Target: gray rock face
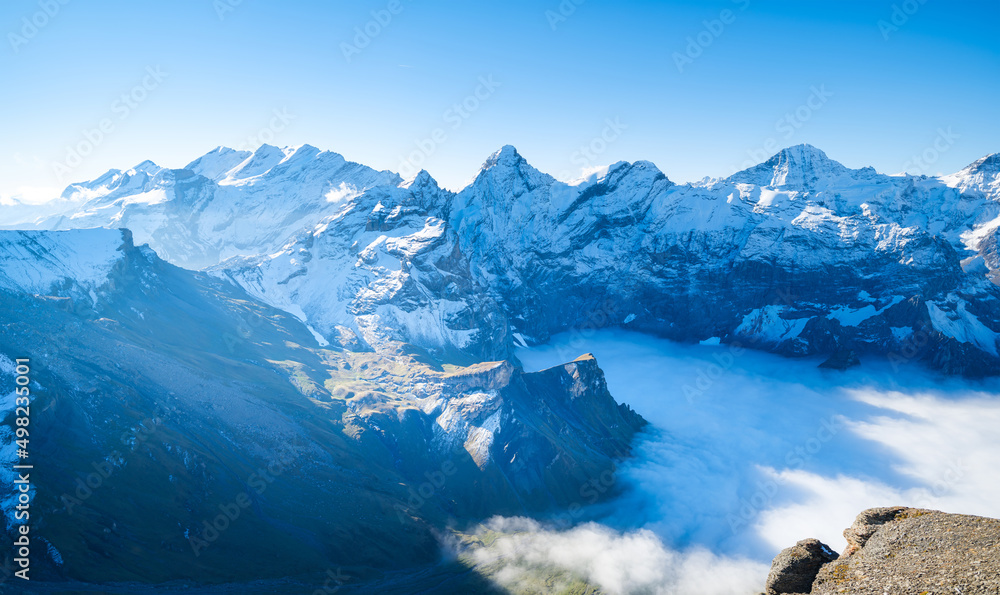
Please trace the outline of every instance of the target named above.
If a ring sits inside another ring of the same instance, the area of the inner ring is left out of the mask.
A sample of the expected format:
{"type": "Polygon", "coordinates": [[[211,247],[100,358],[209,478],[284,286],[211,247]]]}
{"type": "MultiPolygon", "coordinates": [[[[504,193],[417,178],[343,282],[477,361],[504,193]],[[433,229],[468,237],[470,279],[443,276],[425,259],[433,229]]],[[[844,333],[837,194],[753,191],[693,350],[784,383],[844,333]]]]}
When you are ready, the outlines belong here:
{"type": "Polygon", "coordinates": [[[766,595],[777,595],[809,592],[814,580],[823,565],[837,559],[838,555],[830,548],[816,539],[806,539],[799,542],[795,545],[782,551],[773,561],[766,585],[766,595]]]}
{"type": "Polygon", "coordinates": [[[444,193],[425,172],[410,183],[399,187],[380,187],[346,200],[339,211],[292,238],[277,252],[252,258],[233,258],[209,271],[230,280],[264,302],[300,315],[315,331],[337,346],[383,351],[399,340],[421,347],[438,360],[464,364],[510,358],[513,347],[506,312],[472,274],[468,260],[458,248],[456,234],[443,218],[441,207],[434,204],[444,193]]]}
{"type": "MultiPolygon", "coordinates": [[[[867,509],[859,515],[853,525],[844,532],[850,546],[843,556],[822,566],[811,585],[797,586],[801,593],[812,595],[830,595],[848,593],[854,595],[927,595],[935,594],[994,595],[1000,591],[1000,520],[980,517],[901,507],[867,509]]],[[[773,569],[778,565],[794,547],[776,557],[773,569]]]]}
{"type": "Polygon", "coordinates": [[[881,526],[889,522],[895,520],[897,516],[906,511],[906,507],[883,507],[870,509],[859,514],[852,525],[843,532],[848,544],[848,549],[844,556],[849,556],[861,549],[881,526]]]}

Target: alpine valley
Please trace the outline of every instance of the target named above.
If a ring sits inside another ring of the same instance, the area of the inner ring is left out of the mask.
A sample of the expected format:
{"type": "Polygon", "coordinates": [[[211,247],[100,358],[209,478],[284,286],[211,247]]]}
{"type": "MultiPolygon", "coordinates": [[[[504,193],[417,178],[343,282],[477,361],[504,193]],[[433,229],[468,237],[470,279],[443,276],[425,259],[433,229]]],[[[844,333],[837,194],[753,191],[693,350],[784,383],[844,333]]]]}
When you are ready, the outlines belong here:
{"type": "MultiPolygon", "coordinates": [[[[31,359],[31,458],[46,463],[32,478],[33,579],[49,587],[136,593],[149,586],[194,593],[211,585],[241,584],[246,592],[302,592],[303,586],[334,582],[341,592],[492,592],[487,568],[473,573],[462,558],[442,557],[443,545],[478,539],[477,524],[497,514],[547,518],[615,495],[598,481],[629,455],[645,420],[610,394],[598,361],[588,354],[540,372],[525,372],[514,348],[546,343],[554,334],[618,327],[682,342],[742,346],[792,357],[819,357],[825,367],[843,369],[868,360],[976,378],[1000,373],[1000,153],[984,157],[955,174],[938,177],[880,174],[871,168],[849,169],[808,144],[787,148],[757,166],[725,178],[678,185],[650,162],[616,163],[600,174],[568,184],[535,169],[510,145],[490,156],[474,180],[458,193],[442,189],[426,170],[407,181],[307,145],[287,149],[266,145],[252,152],[218,148],[176,170],[148,162],[70,186],[42,210],[0,205],[0,381],[13,387],[14,357],[31,359]]],[[[0,494],[8,525],[13,520],[17,477],[4,471],[0,494]]],[[[5,468],[18,457],[10,426],[0,437],[5,468]]],[[[14,418],[14,393],[3,398],[4,418],[14,418]]]]}

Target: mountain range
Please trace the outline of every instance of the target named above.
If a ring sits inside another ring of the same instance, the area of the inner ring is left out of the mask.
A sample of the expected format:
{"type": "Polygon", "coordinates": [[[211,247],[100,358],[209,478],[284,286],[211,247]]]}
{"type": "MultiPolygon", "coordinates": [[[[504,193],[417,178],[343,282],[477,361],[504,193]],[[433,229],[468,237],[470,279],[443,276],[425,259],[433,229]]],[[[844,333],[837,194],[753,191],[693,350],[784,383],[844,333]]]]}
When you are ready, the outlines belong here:
{"type": "Polygon", "coordinates": [[[348,161],[338,154],[306,146],[280,149],[266,144],[253,152],[218,148],[177,170],[147,162],[68,187],[60,199],[62,212],[28,221],[0,221],[10,227],[41,229],[126,228],[168,262],[230,281],[258,300],[290,313],[306,323],[321,343],[377,352],[401,340],[442,361],[466,363],[510,358],[513,347],[543,342],[554,333],[598,326],[619,326],[686,342],[737,343],[788,355],[827,355],[842,360],[847,352],[889,359],[896,366],[918,360],[946,372],[977,376],[1000,372],[997,343],[1000,332],[1000,153],[984,157],[957,173],[943,177],[881,175],[871,168],[849,169],[808,144],[787,148],[763,163],[723,179],[676,185],[651,162],[617,163],[586,180],[565,184],[535,169],[510,145],[489,157],[471,184],[457,193],[442,189],[425,170],[410,180],[348,161]]]}
{"type": "MultiPolygon", "coordinates": [[[[41,579],[106,585],[239,583],[296,579],[312,585],[335,567],[361,581],[427,586],[443,579],[429,568],[442,568],[455,589],[486,592],[473,576],[440,559],[441,542],[496,514],[546,517],[615,495],[593,487],[630,453],[646,421],[612,396],[594,356],[575,353],[562,365],[535,373],[522,370],[514,349],[544,343],[554,334],[618,326],[683,342],[755,348],[794,357],[810,356],[838,369],[865,360],[932,367],[950,375],[984,376],[1000,374],[1000,154],[988,156],[949,176],[892,176],[844,166],[810,145],[795,146],[728,178],[677,185],[650,162],[616,163],[600,174],[569,184],[536,170],[510,145],[489,157],[474,180],[458,193],[442,189],[426,170],[408,180],[312,147],[279,148],[265,145],[253,152],[219,148],[176,170],[146,162],[70,186],[38,216],[0,206],[0,354],[0,380],[14,382],[14,357],[32,360],[32,455],[47,466],[35,480],[32,524],[48,554],[35,565],[41,579]]],[[[0,501],[11,524],[16,491],[13,476],[0,478],[0,501]]],[[[0,434],[2,459],[17,461],[13,432],[0,434]]],[[[13,394],[1,406],[9,422],[14,410],[13,394]]]]}

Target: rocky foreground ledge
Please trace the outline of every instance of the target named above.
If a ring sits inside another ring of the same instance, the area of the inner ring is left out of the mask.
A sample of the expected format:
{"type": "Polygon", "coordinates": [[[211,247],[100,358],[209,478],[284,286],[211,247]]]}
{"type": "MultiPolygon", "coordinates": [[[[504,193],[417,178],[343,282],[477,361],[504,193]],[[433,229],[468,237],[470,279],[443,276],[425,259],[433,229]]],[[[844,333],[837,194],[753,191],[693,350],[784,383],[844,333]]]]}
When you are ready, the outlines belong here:
{"type": "Polygon", "coordinates": [[[848,593],[854,595],[935,595],[952,594],[973,595],[1000,595],[1000,520],[903,507],[868,509],[859,515],[852,526],[843,532],[849,547],[842,556],[815,539],[804,540],[784,550],[774,559],[766,586],[766,595],[792,594],[821,595],[848,593]]]}

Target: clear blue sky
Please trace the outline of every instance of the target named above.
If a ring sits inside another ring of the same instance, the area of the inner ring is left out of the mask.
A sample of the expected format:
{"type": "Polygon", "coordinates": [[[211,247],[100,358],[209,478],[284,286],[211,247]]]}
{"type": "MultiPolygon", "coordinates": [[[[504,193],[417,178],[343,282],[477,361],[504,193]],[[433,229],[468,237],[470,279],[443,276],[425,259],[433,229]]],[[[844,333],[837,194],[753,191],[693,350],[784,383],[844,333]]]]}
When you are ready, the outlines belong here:
{"type": "Polygon", "coordinates": [[[769,0],[668,1],[584,0],[561,0],[485,2],[390,0],[343,1],[185,0],[158,2],[58,0],[6,0],[0,10],[3,131],[0,135],[0,196],[33,195],[147,159],[176,168],[219,145],[246,145],[250,137],[282,146],[309,143],[378,168],[397,170],[422,140],[428,156],[421,164],[447,187],[461,187],[497,147],[513,143],[533,165],[556,175],[578,174],[583,167],[637,159],[653,160],[675,182],[728,174],[752,158],[762,159],[770,148],[809,142],[851,167],[870,166],[895,174],[938,141],[937,158],[916,168],[926,173],[951,172],[1000,147],[1000,2],[924,0],[810,2],[769,0]],[[67,162],[67,147],[86,142],[84,131],[98,128],[111,124],[92,152],[58,179],[52,164],[67,162]],[[344,49],[366,27],[377,34],[347,60],[344,49]],[[292,118],[271,131],[274,110],[286,110],[292,118]],[[383,25],[370,22],[392,7],[397,12],[383,25]],[[476,110],[462,114],[449,108],[466,100],[476,110]],[[577,153],[582,145],[604,150],[589,156],[577,153]],[[167,76],[159,81],[146,73],[157,67],[167,76]],[[608,119],[625,127],[606,131],[608,119]],[[500,84],[490,91],[480,79],[500,84]],[[612,141],[591,143],[604,133],[612,141]],[[25,28],[25,18],[43,26],[25,28]],[[777,123],[789,113],[795,122],[777,123]]]}

